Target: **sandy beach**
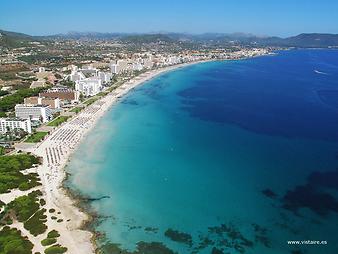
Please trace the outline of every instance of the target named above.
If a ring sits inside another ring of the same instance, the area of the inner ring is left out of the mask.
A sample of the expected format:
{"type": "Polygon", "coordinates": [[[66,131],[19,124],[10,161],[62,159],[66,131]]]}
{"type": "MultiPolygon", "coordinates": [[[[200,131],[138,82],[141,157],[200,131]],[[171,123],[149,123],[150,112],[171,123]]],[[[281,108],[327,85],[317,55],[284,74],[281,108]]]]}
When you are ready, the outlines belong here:
{"type": "MultiPolygon", "coordinates": [[[[158,75],[171,70],[193,64],[200,63],[198,62],[187,63],[163,68],[146,72],[128,81],[107,95],[98,100],[86,108],[67,122],[58,127],[52,132],[41,142],[30,148],[25,150],[44,159],[42,163],[36,170],[41,179],[42,187],[40,189],[46,202],[45,209],[55,209],[55,216],[57,219],[48,216],[46,224],[48,228],[47,232],[37,237],[32,237],[23,227],[21,223],[15,223],[11,226],[21,230],[23,235],[26,235],[30,241],[34,244],[33,252],[39,252],[43,253],[44,248],[41,244],[41,240],[45,238],[49,230],[56,229],[61,235],[57,241],[63,246],[68,248],[67,253],[79,253],[86,254],[95,253],[96,249],[94,241],[93,233],[82,229],[83,225],[90,219],[88,215],[76,206],[76,201],[67,195],[67,191],[63,188],[62,184],[66,176],[65,167],[73,153],[83,138],[112,105],[113,105],[123,96],[137,86],[153,78],[158,75]]],[[[6,196],[6,201],[9,202],[19,195],[26,194],[21,192],[6,196]]]]}

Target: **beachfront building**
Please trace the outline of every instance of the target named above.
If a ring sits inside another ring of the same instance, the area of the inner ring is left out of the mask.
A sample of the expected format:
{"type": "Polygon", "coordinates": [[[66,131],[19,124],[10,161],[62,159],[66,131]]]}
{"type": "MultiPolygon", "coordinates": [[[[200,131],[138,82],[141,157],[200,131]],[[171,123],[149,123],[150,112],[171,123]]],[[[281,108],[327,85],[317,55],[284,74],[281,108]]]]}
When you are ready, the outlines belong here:
{"type": "Polygon", "coordinates": [[[61,101],[60,102],[62,105],[72,103],[76,103],[79,101],[80,93],[79,91],[76,91],[67,87],[61,86],[55,86],[45,92],[43,92],[39,94],[39,97],[50,98],[57,98],[61,101]]]}
{"type": "Polygon", "coordinates": [[[51,109],[55,110],[56,109],[60,109],[60,99],[56,97],[52,98],[48,98],[40,97],[34,96],[36,97],[28,97],[24,99],[24,104],[28,105],[48,105],[51,109]]]}
{"type": "Polygon", "coordinates": [[[120,74],[124,72],[128,71],[129,67],[128,60],[124,59],[119,59],[121,60],[117,60],[115,63],[111,63],[110,68],[111,68],[111,72],[114,74],[120,74]]]}
{"type": "Polygon", "coordinates": [[[102,82],[102,83],[106,83],[110,82],[110,81],[112,77],[112,73],[104,72],[98,72],[98,78],[100,78],[102,82]]]}
{"type": "Polygon", "coordinates": [[[4,133],[9,132],[16,130],[20,130],[20,129],[28,133],[32,133],[31,124],[31,123],[30,119],[11,118],[0,118],[0,133],[4,133]]]}
{"type": "Polygon", "coordinates": [[[76,80],[75,86],[75,90],[81,92],[83,95],[88,96],[93,96],[97,94],[101,91],[102,87],[102,83],[100,78],[92,77],[77,81],[76,80]]]}
{"type": "Polygon", "coordinates": [[[39,121],[44,123],[49,121],[53,118],[52,115],[52,111],[49,106],[45,105],[35,105],[17,104],[15,107],[15,116],[19,118],[25,119],[29,119],[33,121],[39,121]]]}
{"type": "Polygon", "coordinates": [[[110,67],[112,73],[114,74],[118,74],[118,65],[116,64],[111,64],[110,67]]]}

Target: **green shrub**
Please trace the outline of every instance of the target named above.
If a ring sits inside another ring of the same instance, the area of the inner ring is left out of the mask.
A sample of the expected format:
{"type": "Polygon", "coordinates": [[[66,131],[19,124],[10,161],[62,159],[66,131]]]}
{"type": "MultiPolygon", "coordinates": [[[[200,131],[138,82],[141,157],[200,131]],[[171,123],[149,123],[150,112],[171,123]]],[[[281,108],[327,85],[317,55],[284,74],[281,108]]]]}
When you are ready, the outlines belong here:
{"type": "Polygon", "coordinates": [[[67,248],[65,247],[63,247],[59,245],[54,245],[50,247],[48,247],[45,251],[44,250],[45,254],[61,254],[66,252],[67,250],[67,248]]]}
{"type": "Polygon", "coordinates": [[[46,203],[47,202],[43,199],[39,199],[41,200],[39,201],[41,206],[44,206],[46,203]]]}
{"type": "Polygon", "coordinates": [[[29,136],[28,137],[25,141],[25,142],[30,143],[37,143],[44,139],[44,137],[49,133],[47,132],[38,132],[34,133],[29,136]]]}
{"type": "Polygon", "coordinates": [[[49,238],[56,238],[60,236],[61,235],[57,232],[59,231],[53,230],[49,232],[47,236],[49,238]]]}
{"type": "Polygon", "coordinates": [[[56,243],[58,241],[54,238],[47,238],[43,240],[42,239],[41,244],[44,246],[48,246],[56,243]]]}
{"type": "Polygon", "coordinates": [[[9,254],[30,254],[32,253],[33,245],[31,242],[22,236],[20,231],[16,229],[13,229],[6,226],[0,231],[0,253],[9,254]]]}
{"type": "Polygon", "coordinates": [[[29,219],[32,215],[38,211],[39,207],[39,203],[37,202],[37,198],[32,196],[26,195],[27,196],[22,196],[18,197],[8,205],[8,206],[14,210],[17,217],[18,221],[23,222],[29,219]]]}
{"type": "Polygon", "coordinates": [[[31,218],[24,223],[24,228],[28,230],[32,235],[36,236],[43,233],[47,230],[47,226],[44,224],[47,220],[47,216],[44,214],[46,210],[47,209],[42,209],[38,211],[31,217],[31,218]]]}
{"type": "Polygon", "coordinates": [[[8,204],[8,208],[13,210],[18,220],[19,221],[24,223],[24,228],[28,230],[32,235],[36,236],[45,232],[48,227],[44,224],[47,220],[47,216],[45,215],[46,209],[40,209],[39,198],[42,194],[41,191],[37,190],[30,193],[30,194],[23,196],[17,198],[8,204]]]}

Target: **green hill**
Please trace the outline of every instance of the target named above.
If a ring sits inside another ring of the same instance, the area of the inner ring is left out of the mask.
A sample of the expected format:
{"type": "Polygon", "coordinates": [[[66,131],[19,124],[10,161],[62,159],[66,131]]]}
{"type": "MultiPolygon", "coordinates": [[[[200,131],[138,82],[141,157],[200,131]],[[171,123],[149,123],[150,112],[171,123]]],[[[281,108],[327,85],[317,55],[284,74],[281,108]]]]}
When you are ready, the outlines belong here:
{"type": "Polygon", "coordinates": [[[30,43],[28,42],[36,41],[33,36],[27,35],[27,34],[12,32],[8,31],[0,30],[0,46],[3,47],[10,48],[14,48],[26,46],[30,43]]]}
{"type": "Polygon", "coordinates": [[[314,33],[310,33],[306,34],[305,33],[292,37],[286,38],[283,43],[288,46],[309,47],[328,47],[332,46],[333,47],[337,47],[338,45],[338,34],[326,34],[314,33]]]}

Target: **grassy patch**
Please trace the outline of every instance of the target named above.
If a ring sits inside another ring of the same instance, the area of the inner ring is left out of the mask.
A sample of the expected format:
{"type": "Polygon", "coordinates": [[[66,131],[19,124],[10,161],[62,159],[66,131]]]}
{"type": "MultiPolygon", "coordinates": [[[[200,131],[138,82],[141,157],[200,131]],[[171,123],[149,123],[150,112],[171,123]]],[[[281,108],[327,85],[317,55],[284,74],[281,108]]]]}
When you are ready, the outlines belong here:
{"type": "Polygon", "coordinates": [[[99,93],[95,96],[97,96],[102,97],[107,95],[109,92],[108,91],[104,91],[99,93]]]}
{"type": "Polygon", "coordinates": [[[73,112],[77,114],[78,113],[81,111],[82,111],[83,107],[74,107],[74,108],[69,111],[72,112],[73,112]]]}
{"type": "Polygon", "coordinates": [[[28,137],[25,141],[25,142],[32,143],[36,143],[41,141],[48,133],[49,132],[37,132],[35,133],[34,133],[29,136],[28,137]]]}
{"type": "Polygon", "coordinates": [[[27,190],[31,188],[42,184],[39,181],[38,175],[36,173],[24,174],[19,171],[34,167],[32,166],[40,163],[38,158],[32,155],[24,154],[18,154],[20,155],[0,156],[0,193],[4,193],[8,192],[12,189],[18,188],[21,190],[27,190]]]}
{"type": "Polygon", "coordinates": [[[83,104],[87,105],[88,106],[92,104],[100,98],[101,97],[94,97],[92,98],[91,98],[83,102],[83,104]]]}
{"type": "Polygon", "coordinates": [[[16,229],[12,229],[8,227],[4,227],[0,232],[0,253],[17,254],[30,254],[32,253],[33,245],[31,242],[22,236],[20,231],[16,229]]]}
{"type": "Polygon", "coordinates": [[[54,119],[54,120],[47,124],[47,126],[58,126],[63,123],[67,121],[70,117],[71,116],[60,116],[54,119]]]}

